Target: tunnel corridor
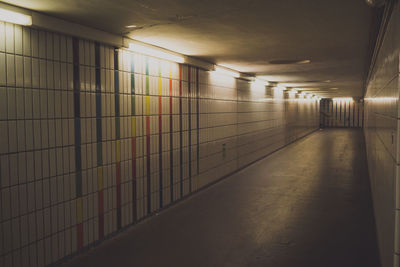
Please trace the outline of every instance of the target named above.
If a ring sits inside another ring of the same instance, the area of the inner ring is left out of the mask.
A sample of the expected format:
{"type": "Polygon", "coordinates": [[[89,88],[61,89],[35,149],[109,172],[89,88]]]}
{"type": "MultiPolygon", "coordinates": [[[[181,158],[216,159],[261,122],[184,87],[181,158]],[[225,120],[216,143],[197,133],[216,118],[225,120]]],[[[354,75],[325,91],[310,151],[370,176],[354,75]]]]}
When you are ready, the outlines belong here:
{"type": "Polygon", "coordinates": [[[279,1],[183,0],[0,0],[0,267],[87,266],[215,266],[400,267],[400,1],[394,0],[283,0],[279,1]]]}

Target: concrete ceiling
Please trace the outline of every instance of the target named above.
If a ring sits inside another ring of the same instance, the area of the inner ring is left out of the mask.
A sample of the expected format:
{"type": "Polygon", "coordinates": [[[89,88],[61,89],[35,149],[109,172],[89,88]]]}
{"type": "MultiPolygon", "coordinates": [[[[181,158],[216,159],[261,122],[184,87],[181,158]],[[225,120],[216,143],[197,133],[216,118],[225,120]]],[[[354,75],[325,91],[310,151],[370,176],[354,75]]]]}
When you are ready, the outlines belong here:
{"type": "Polygon", "coordinates": [[[365,4],[365,0],[249,0],[245,1],[223,0],[67,0],[60,1],[50,0],[6,0],[5,2],[37,11],[114,33],[124,34],[130,37],[188,55],[194,56],[244,72],[263,76],[272,81],[286,82],[288,86],[305,88],[326,96],[362,96],[368,61],[370,37],[373,14],[373,10],[365,4]],[[273,60],[303,60],[310,59],[310,64],[269,64],[273,60]],[[126,29],[126,25],[137,25],[135,29],[126,29]]]}

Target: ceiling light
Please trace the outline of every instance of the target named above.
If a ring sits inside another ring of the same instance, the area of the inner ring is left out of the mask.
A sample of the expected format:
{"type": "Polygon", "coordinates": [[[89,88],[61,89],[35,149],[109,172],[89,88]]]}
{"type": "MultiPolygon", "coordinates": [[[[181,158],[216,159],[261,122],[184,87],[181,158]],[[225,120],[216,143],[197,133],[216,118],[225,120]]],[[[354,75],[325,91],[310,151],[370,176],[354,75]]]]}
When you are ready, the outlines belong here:
{"type": "Polygon", "coordinates": [[[241,77],[240,76],[239,72],[238,72],[221,67],[216,65],[215,68],[215,72],[230,76],[237,78],[241,77]]]}
{"type": "Polygon", "coordinates": [[[277,60],[272,60],[268,62],[271,64],[307,64],[311,62],[311,60],[307,59],[298,60],[296,59],[281,59],[277,60]]]}
{"type": "Polygon", "coordinates": [[[329,89],[334,90],[340,89],[336,87],[333,87],[329,89]]]}
{"type": "Polygon", "coordinates": [[[384,0],[366,0],[367,5],[371,6],[372,7],[380,7],[384,5],[386,5],[384,4],[388,1],[384,0]]]}
{"type": "Polygon", "coordinates": [[[369,101],[396,101],[399,99],[395,97],[375,97],[373,98],[364,98],[364,100],[369,101]]]}
{"type": "Polygon", "coordinates": [[[135,28],[138,26],[136,25],[128,25],[124,27],[128,28],[135,28]]]}
{"type": "Polygon", "coordinates": [[[250,82],[257,85],[267,86],[269,83],[266,81],[256,78],[255,77],[254,81],[250,82]]]}
{"type": "Polygon", "coordinates": [[[144,45],[137,43],[129,43],[129,48],[131,51],[146,55],[151,56],[170,61],[173,61],[179,63],[184,63],[184,57],[170,52],[167,52],[161,49],[144,45]]]}
{"type": "Polygon", "coordinates": [[[353,98],[351,97],[339,97],[331,99],[334,101],[348,101],[352,102],[353,100],[353,98]]]}
{"type": "Polygon", "coordinates": [[[20,13],[0,8],[0,21],[2,21],[16,24],[29,26],[32,25],[32,17],[29,15],[27,15],[20,13]]]}
{"type": "Polygon", "coordinates": [[[256,77],[255,81],[257,82],[264,83],[264,85],[268,86],[270,84],[269,81],[266,80],[262,78],[256,77]]]}

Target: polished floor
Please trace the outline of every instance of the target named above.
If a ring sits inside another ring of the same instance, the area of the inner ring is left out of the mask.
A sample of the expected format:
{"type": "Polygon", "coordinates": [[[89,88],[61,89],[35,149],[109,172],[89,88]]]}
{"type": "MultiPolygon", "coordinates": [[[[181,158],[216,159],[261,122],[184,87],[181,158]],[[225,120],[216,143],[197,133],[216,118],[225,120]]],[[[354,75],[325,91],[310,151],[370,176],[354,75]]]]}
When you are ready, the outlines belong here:
{"type": "Polygon", "coordinates": [[[325,129],[317,132],[273,154],[228,178],[196,194],[190,198],[142,222],[123,233],[80,255],[67,262],[65,266],[231,266],[260,266],[283,267],[301,266],[314,267],[370,267],[378,267],[379,263],[363,135],[361,130],[341,129],[325,129]]]}

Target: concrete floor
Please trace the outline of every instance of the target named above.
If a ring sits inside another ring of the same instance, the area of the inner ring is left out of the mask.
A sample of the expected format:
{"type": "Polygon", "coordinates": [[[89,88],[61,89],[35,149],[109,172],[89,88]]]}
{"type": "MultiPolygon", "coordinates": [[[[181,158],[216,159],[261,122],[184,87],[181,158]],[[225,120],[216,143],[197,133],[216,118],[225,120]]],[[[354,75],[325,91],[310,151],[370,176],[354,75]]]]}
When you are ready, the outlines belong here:
{"type": "Polygon", "coordinates": [[[159,214],[148,219],[116,237],[103,243],[99,246],[67,262],[65,266],[260,266],[282,267],[303,266],[312,267],[379,266],[378,251],[377,249],[363,134],[361,130],[341,129],[326,129],[317,132],[279,151],[159,214]]]}

